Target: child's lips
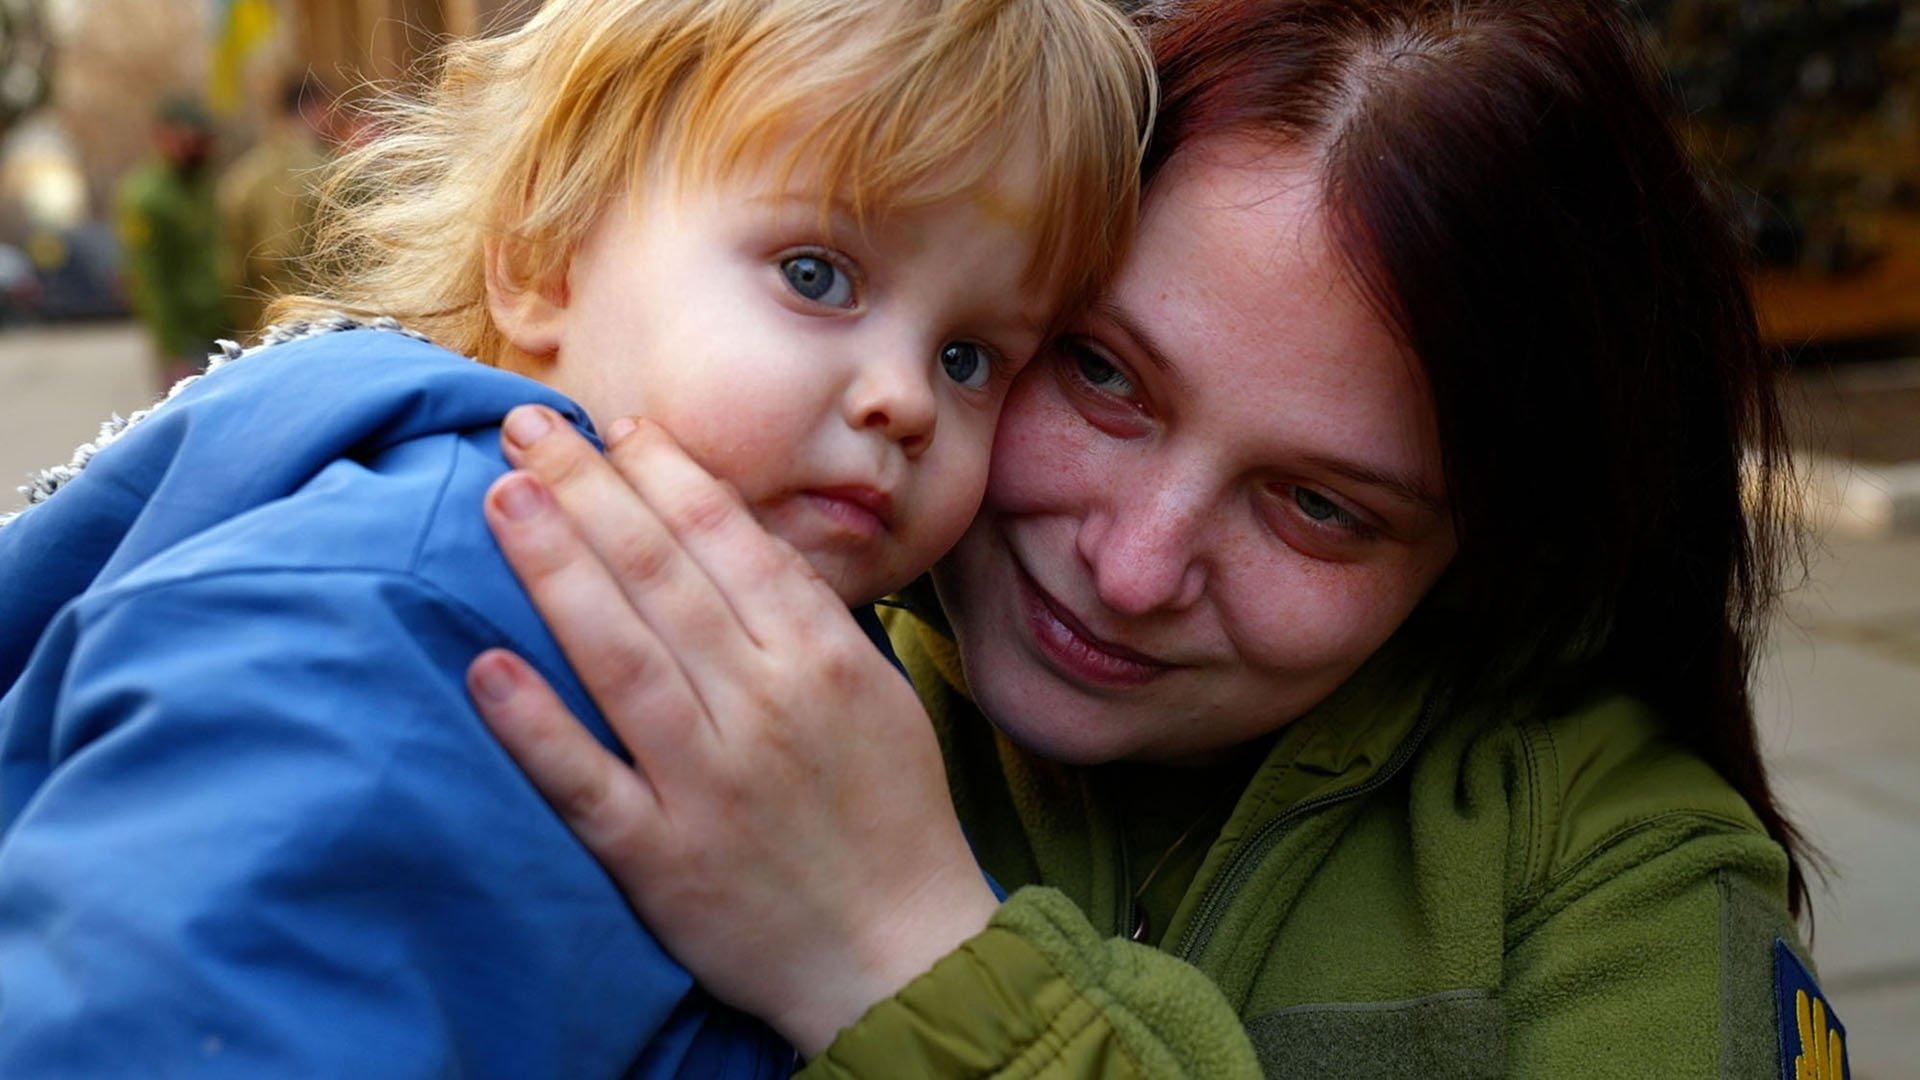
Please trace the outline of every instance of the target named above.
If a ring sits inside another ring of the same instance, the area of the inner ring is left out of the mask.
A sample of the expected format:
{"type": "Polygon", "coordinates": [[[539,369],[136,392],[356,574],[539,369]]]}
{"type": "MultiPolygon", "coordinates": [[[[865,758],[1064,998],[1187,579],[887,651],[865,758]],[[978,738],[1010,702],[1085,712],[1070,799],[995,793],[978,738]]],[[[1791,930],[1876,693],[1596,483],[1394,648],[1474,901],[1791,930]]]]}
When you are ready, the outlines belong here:
{"type": "Polygon", "coordinates": [[[814,508],[849,532],[864,538],[877,537],[892,528],[893,516],[892,498],[888,493],[866,485],[844,485],[804,490],[801,494],[814,508]]]}

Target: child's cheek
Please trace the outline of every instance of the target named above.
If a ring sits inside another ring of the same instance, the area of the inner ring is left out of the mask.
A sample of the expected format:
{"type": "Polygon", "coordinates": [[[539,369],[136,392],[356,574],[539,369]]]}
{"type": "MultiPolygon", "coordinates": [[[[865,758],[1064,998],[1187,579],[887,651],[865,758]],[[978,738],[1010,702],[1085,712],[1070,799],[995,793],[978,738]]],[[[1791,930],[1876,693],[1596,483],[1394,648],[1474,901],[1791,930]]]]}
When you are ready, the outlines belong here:
{"type": "Polygon", "coordinates": [[[663,410],[659,422],[675,437],[694,460],[713,475],[734,485],[749,503],[790,490],[798,467],[803,460],[806,435],[787,412],[771,402],[743,402],[736,396],[727,403],[681,399],[675,408],[663,410]]]}
{"type": "Polygon", "coordinates": [[[988,480],[993,438],[991,418],[987,422],[970,424],[958,430],[939,434],[958,436],[944,473],[925,495],[923,503],[928,509],[927,527],[922,532],[926,558],[929,563],[941,556],[956,543],[975,517],[983,499],[988,480]]]}

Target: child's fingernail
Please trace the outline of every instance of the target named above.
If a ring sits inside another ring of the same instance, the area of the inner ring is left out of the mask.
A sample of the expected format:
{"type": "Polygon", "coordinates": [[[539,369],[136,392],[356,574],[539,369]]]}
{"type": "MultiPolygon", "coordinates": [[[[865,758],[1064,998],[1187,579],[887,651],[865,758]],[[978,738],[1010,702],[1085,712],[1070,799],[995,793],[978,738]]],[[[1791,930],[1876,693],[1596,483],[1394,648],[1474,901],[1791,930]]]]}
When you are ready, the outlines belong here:
{"type": "Polygon", "coordinates": [[[510,441],[521,447],[527,447],[547,435],[553,426],[543,410],[535,406],[520,406],[510,411],[505,420],[504,431],[510,441]]]}
{"type": "Polygon", "coordinates": [[[511,664],[500,656],[487,656],[475,662],[471,671],[471,683],[476,696],[487,702],[495,704],[503,703],[512,697],[516,689],[516,679],[511,664]]]}
{"type": "Polygon", "coordinates": [[[637,429],[637,423],[630,417],[623,416],[614,420],[609,426],[607,436],[607,444],[611,446],[619,443],[637,429]]]}
{"type": "Polygon", "coordinates": [[[500,489],[497,496],[497,504],[507,518],[517,521],[524,521],[541,512],[545,502],[544,492],[531,478],[523,475],[511,477],[500,489]]]}

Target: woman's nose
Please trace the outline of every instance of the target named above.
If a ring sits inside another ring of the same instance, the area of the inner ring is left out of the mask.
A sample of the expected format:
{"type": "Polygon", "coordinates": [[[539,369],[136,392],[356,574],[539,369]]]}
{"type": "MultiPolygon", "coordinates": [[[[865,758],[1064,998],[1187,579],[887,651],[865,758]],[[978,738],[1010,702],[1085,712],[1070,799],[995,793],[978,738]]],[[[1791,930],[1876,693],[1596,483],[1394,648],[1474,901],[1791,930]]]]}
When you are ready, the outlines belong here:
{"type": "Polygon", "coordinates": [[[874,430],[899,445],[908,458],[915,458],[931,445],[938,416],[938,404],[929,374],[931,363],[923,357],[910,362],[876,363],[868,365],[849,387],[845,401],[846,422],[857,430],[874,430]]]}
{"type": "Polygon", "coordinates": [[[1078,536],[1079,555],[1091,569],[1098,597],[1111,611],[1130,616],[1187,609],[1198,600],[1206,584],[1206,567],[1200,552],[1205,530],[1206,508],[1188,505],[1168,493],[1148,491],[1115,500],[1109,507],[1089,514],[1082,522],[1078,536]]]}

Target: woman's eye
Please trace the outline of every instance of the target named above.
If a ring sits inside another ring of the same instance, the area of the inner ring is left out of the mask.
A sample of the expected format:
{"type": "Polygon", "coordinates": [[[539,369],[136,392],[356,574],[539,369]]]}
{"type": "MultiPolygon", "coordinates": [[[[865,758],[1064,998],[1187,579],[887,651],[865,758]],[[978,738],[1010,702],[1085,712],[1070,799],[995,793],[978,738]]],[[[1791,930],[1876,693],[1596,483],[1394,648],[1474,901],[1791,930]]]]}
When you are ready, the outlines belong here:
{"type": "Polygon", "coordinates": [[[781,260],[780,269],[790,288],[806,300],[831,307],[850,308],[854,306],[853,287],[848,276],[827,259],[812,255],[798,255],[781,260]]]}
{"type": "Polygon", "coordinates": [[[1269,519],[1280,538],[1296,549],[1313,558],[1340,561],[1356,558],[1380,535],[1376,527],[1358,513],[1310,488],[1289,484],[1279,484],[1270,489],[1269,519]]]}
{"type": "Polygon", "coordinates": [[[1315,492],[1304,488],[1294,488],[1295,503],[1306,515],[1316,521],[1328,521],[1341,517],[1344,513],[1336,504],[1315,492]]]}
{"type": "Polygon", "coordinates": [[[1132,383],[1118,367],[1091,349],[1081,346],[1072,348],[1076,370],[1080,378],[1094,388],[1116,396],[1128,397],[1135,391],[1132,383]]]}
{"type": "Polygon", "coordinates": [[[1303,514],[1314,522],[1330,525],[1353,532],[1365,530],[1365,525],[1357,516],[1330,499],[1310,489],[1296,486],[1293,490],[1293,501],[1303,514]]]}
{"type": "Polygon", "coordinates": [[[945,373],[955,382],[970,389],[977,389],[985,386],[991,374],[991,361],[984,346],[969,342],[952,342],[942,348],[940,358],[945,373]]]}

